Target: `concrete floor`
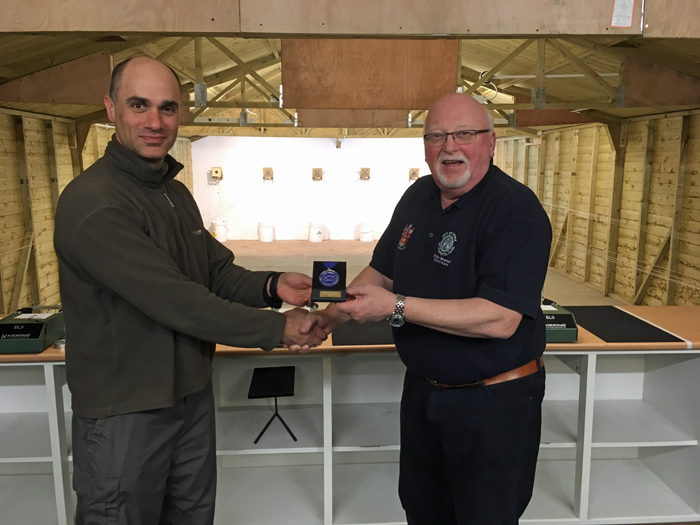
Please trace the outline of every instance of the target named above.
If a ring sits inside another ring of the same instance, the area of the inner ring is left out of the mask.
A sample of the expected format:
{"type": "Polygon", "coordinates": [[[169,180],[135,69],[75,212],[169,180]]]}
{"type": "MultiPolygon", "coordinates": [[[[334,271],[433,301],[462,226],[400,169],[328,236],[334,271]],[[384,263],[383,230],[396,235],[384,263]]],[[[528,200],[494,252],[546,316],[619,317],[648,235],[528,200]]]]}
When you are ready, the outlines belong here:
{"type": "MultiPolygon", "coordinates": [[[[251,270],[264,270],[295,271],[310,274],[314,260],[331,260],[346,261],[348,266],[348,278],[350,282],[369,262],[376,242],[342,241],[326,241],[318,243],[303,241],[284,241],[262,242],[255,240],[226,241],[225,245],[231,249],[236,256],[236,263],[251,270]]],[[[543,296],[559,304],[572,306],[581,305],[619,305],[623,304],[561,274],[551,270],[547,276],[543,292],[543,296]]]]}

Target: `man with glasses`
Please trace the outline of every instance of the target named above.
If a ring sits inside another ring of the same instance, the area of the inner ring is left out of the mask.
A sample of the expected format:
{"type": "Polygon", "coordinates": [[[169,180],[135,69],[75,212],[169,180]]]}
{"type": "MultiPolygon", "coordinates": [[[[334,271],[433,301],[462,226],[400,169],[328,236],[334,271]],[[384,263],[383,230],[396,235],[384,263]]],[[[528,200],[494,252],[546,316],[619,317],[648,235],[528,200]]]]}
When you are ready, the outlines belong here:
{"type": "Polygon", "coordinates": [[[326,331],[351,318],[363,323],[390,320],[398,353],[407,368],[401,405],[401,441],[399,494],[410,525],[516,525],[531,498],[539,444],[545,376],[541,358],[545,347],[545,327],[539,301],[547,269],[552,236],[549,219],[533,192],[492,165],[496,139],[491,118],[483,106],[470,96],[454,93],[436,101],[426,119],[424,141],[426,161],[433,173],[413,183],[398,203],[390,223],[377,245],[370,263],[346,290],[353,299],[331,306],[308,319],[308,326],[317,321],[326,331]]]}

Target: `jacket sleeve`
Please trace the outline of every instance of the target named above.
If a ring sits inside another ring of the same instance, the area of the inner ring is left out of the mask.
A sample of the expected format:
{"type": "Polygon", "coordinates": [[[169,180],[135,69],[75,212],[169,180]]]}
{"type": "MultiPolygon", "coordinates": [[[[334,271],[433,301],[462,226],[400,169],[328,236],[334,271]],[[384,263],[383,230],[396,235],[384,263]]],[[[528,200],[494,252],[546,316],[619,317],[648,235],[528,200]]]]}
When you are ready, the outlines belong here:
{"type": "Polygon", "coordinates": [[[158,323],[172,330],[211,342],[243,347],[274,348],[282,339],[286,322],[284,315],[245,306],[265,306],[262,296],[262,286],[268,272],[251,272],[233,264],[233,254],[217,250],[212,260],[218,271],[209,281],[215,286],[213,290],[194,282],[182,273],[174,261],[143,230],[138,217],[132,211],[115,206],[98,208],[77,224],[70,240],[68,262],[81,277],[95,286],[127,302],[158,323]]]}
{"type": "Polygon", "coordinates": [[[264,301],[263,290],[271,271],[250,271],[234,263],[234,254],[220,242],[215,239],[208,231],[204,230],[206,238],[209,268],[209,289],[218,296],[228,300],[259,308],[264,308],[270,306],[264,301]]]}

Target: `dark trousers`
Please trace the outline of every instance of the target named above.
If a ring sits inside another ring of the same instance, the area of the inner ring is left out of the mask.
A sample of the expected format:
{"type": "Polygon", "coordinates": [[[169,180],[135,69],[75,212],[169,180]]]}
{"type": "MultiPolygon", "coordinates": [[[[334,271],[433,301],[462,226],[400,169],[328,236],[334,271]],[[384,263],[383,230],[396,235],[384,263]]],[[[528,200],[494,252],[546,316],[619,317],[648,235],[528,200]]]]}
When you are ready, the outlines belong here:
{"type": "Polygon", "coordinates": [[[205,389],[181,399],[172,407],[97,419],[73,417],[73,450],[74,466],[73,485],[78,497],[76,525],[204,525],[213,523],[216,486],[216,460],[214,400],[211,383],[205,389]]]}
{"type": "Polygon", "coordinates": [[[532,495],[541,429],[541,407],[545,386],[545,371],[541,370],[532,375],[494,385],[440,390],[421,377],[410,372],[406,374],[401,405],[401,438],[399,494],[409,525],[516,525],[532,495]]]}

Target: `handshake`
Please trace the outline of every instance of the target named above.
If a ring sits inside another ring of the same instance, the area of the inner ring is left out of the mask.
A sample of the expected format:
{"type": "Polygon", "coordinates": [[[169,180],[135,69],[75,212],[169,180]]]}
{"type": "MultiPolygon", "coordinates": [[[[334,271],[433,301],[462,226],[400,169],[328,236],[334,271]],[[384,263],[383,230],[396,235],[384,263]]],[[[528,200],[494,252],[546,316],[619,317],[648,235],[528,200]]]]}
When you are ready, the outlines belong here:
{"type": "MultiPolygon", "coordinates": [[[[284,347],[292,351],[306,353],[313,347],[321,344],[335,327],[347,321],[351,318],[361,323],[385,320],[393,313],[396,302],[396,295],[379,284],[366,284],[350,285],[347,289],[348,301],[341,303],[333,303],[324,310],[310,312],[302,308],[296,308],[284,312],[286,324],[282,341],[284,347]]],[[[288,272],[280,275],[277,287],[277,294],[284,302],[299,307],[312,305],[311,298],[312,278],[300,273],[288,272]]]]}

